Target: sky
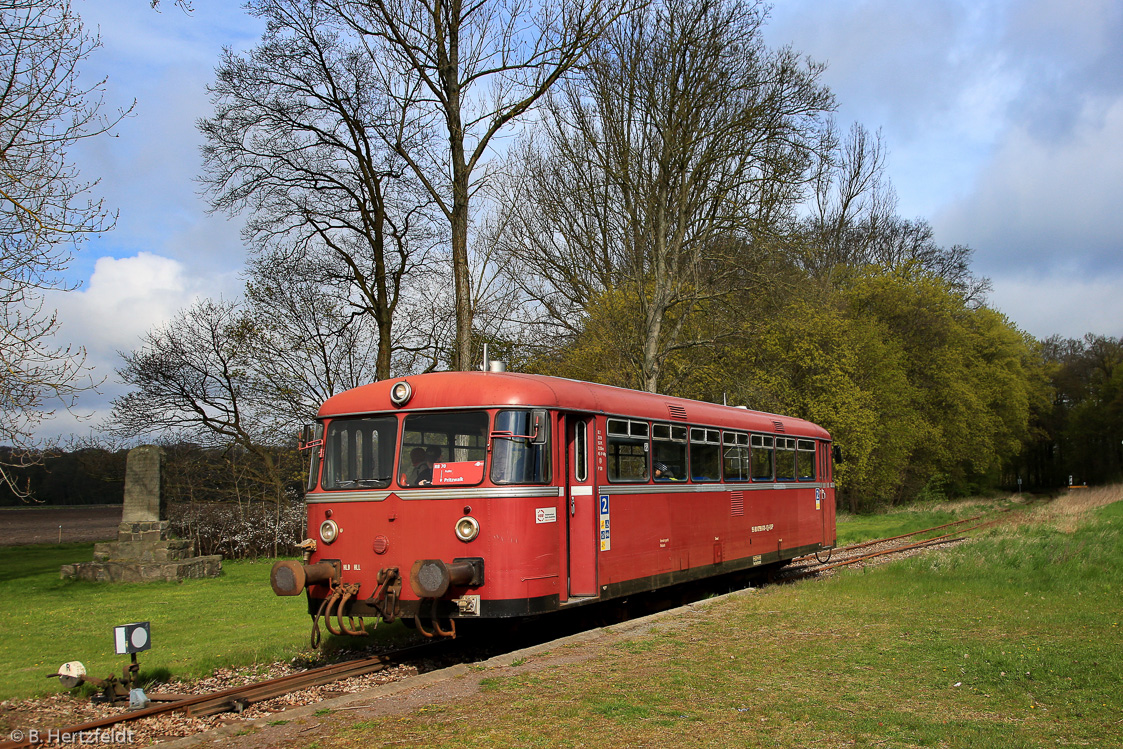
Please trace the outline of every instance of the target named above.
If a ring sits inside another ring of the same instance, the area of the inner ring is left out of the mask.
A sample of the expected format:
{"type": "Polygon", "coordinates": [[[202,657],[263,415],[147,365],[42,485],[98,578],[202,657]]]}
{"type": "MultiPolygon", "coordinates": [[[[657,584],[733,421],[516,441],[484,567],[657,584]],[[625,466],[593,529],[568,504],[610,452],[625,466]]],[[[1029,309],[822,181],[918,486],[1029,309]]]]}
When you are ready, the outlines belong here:
{"type": "MultiPolygon", "coordinates": [[[[1123,334],[1123,3],[1115,0],[775,0],[764,35],[770,47],[788,46],[828,66],[822,80],[837,97],[836,119],[844,131],[853,121],[881,134],[889,152],[887,172],[898,197],[900,216],[929,220],[940,245],[963,244],[975,249],[973,270],[993,281],[989,304],[1034,337],[1123,334]]],[[[241,220],[208,213],[196,180],[200,170],[198,119],[212,114],[207,90],[223,47],[246,51],[256,43],[265,27],[230,0],[195,0],[189,16],[167,1],[155,12],[146,0],[79,0],[74,4],[89,28],[100,32],[102,45],[82,67],[83,80],[106,78],[106,110],[137,104],[111,137],[91,140],[74,149],[73,156],[86,178],[101,179],[96,192],[120,213],[114,230],[86,244],[68,271],[80,289],[48,298],[58,309],[62,343],[84,346],[102,388],[82,399],[76,416],[63,413],[39,430],[45,436],[91,433],[123,388],[114,380],[121,353],[136,349],[142,335],[200,297],[237,297],[245,252],[240,238],[241,220]]]]}

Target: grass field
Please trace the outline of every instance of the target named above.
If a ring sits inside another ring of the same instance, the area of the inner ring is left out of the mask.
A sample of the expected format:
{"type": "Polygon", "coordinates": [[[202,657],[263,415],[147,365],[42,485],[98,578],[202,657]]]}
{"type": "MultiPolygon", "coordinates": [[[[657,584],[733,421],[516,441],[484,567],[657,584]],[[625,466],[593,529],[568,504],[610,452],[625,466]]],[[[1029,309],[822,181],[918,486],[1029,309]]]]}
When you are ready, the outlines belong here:
{"type": "MultiPolygon", "coordinates": [[[[303,598],[277,598],[268,584],[271,561],[223,563],[223,574],[217,579],[139,584],[109,584],[59,580],[60,564],[92,559],[92,543],[0,548],[0,599],[6,603],[0,610],[0,663],[6,664],[4,679],[0,681],[0,699],[21,698],[62,691],[58,681],[43,678],[67,661],[81,660],[93,677],[119,676],[129,657],[114,655],[113,627],[131,622],[151,621],[153,649],[139,655],[142,679],[190,678],[210,675],[216,668],[266,663],[290,659],[307,649],[310,623],[303,598]]],[[[325,634],[325,647],[341,647],[353,643],[352,638],[335,639],[325,634]]],[[[380,634],[400,634],[400,627],[378,629],[380,634]]]]}
{"type": "Polygon", "coordinates": [[[398,745],[436,747],[663,747],[667,746],[758,747],[964,747],[1123,746],[1123,638],[1120,628],[1123,589],[1123,494],[1118,489],[1095,496],[1089,493],[1011,515],[1011,521],[968,544],[822,580],[773,587],[717,603],[701,622],[619,644],[605,657],[553,669],[484,680],[482,691],[468,700],[381,719],[357,720],[351,712],[333,715],[313,747],[365,747],[373,736],[393,736],[398,745]]]}
{"type": "MultiPolygon", "coordinates": [[[[1009,523],[988,530],[970,543],[859,571],[842,571],[833,578],[774,587],[716,602],[702,620],[613,646],[605,656],[566,666],[484,680],[482,692],[456,704],[434,705],[384,719],[357,720],[352,712],[321,716],[329,725],[309,747],[366,747],[375,735],[405,746],[537,746],[958,747],[1123,746],[1123,489],[1085,491],[1008,513],[1009,523]]],[[[299,600],[274,598],[267,584],[269,563],[227,563],[219,580],[114,586],[58,581],[57,565],[89,557],[90,546],[0,549],[0,661],[9,666],[0,693],[6,698],[60,689],[42,676],[69,659],[82,659],[94,676],[118,672],[125,659],[112,654],[112,626],[138,620],[152,620],[154,648],[140,657],[144,672],[158,676],[200,676],[217,667],[291,658],[306,645],[308,621],[299,600]]],[[[844,519],[847,542],[889,535],[977,514],[978,508],[965,504],[943,509],[844,519]]]]}

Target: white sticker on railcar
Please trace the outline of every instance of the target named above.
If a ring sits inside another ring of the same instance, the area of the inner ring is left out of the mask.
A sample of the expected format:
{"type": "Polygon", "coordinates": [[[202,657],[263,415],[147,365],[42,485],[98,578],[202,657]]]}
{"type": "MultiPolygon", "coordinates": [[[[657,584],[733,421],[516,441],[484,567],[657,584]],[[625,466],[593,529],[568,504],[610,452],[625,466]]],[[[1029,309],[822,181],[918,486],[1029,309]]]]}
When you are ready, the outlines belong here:
{"type": "Polygon", "coordinates": [[[536,508],[535,514],[536,516],[536,524],[551,523],[555,523],[557,520],[557,511],[555,507],[548,507],[544,508],[536,508]]]}
{"type": "Polygon", "coordinates": [[[774,524],[768,524],[764,525],[752,526],[751,532],[755,533],[760,532],[766,532],[774,530],[774,524]]]}
{"type": "Polygon", "coordinates": [[[607,551],[611,549],[610,517],[609,508],[609,495],[600,495],[599,520],[600,544],[600,551],[607,551]]]}
{"type": "Polygon", "coordinates": [[[820,488],[816,488],[815,493],[815,501],[816,511],[821,510],[821,505],[822,493],[821,495],[822,490],[820,488]]]}

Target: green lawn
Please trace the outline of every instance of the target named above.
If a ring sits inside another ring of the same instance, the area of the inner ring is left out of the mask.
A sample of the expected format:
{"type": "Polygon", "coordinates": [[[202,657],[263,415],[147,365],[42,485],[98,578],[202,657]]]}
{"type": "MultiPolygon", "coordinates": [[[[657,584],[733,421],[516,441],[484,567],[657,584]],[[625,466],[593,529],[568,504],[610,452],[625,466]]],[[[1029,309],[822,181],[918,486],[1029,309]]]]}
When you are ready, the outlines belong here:
{"type": "MultiPolygon", "coordinates": [[[[1123,746],[1123,501],[1097,507],[1089,493],[1006,515],[1011,522],[986,530],[974,542],[858,571],[842,570],[832,578],[774,586],[714,603],[702,617],[613,646],[595,659],[539,670],[521,666],[511,675],[488,678],[474,697],[365,721],[346,711],[330,715],[315,739],[319,747],[368,746],[372,736],[392,736],[399,745],[442,747],[542,746],[959,747],[1123,746]]],[[[0,658],[8,667],[0,692],[6,699],[60,689],[42,676],[71,658],[83,660],[95,676],[118,672],[126,658],[112,654],[112,626],[138,620],[151,620],[154,648],[140,657],[148,675],[202,676],[216,667],[290,658],[305,647],[309,623],[300,600],[275,598],[267,584],[269,563],[225,563],[223,578],[174,584],[108,585],[59,581],[58,565],[91,557],[88,546],[0,549],[0,593],[7,604],[0,613],[0,658]]],[[[952,507],[949,518],[907,512],[845,521],[859,535],[881,536],[977,514],[977,508],[952,507]]]]}
{"type": "Polygon", "coordinates": [[[579,663],[485,679],[480,694],[455,704],[438,705],[383,719],[361,720],[349,712],[332,715],[318,737],[320,748],[367,746],[371,736],[393,736],[400,745],[436,747],[694,747],[964,747],[1123,746],[1123,633],[1120,629],[1123,594],[1123,501],[1056,523],[1036,512],[1019,511],[1026,520],[991,529],[975,542],[860,571],[845,571],[830,579],[767,588],[755,594],[720,601],[699,621],[613,646],[606,655],[579,663]]]}
{"type": "MultiPolygon", "coordinates": [[[[239,666],[290,659],[307,648],[310,625],[303,597],[281,598],[274,595],[269,584],[270,559],[257,562],[223,562],[223,574],[217,579],[187,580],[179,583],[111,584],[59,580],[59,565],[92,559],[93,544],[62,545],[0,548],[0,599],[6,603],[0,610],[0,661],[6,665],[5,677],[0,683],[0,699],[20,698],[63,690],[57,681],[43,678],[68,660],[81,660],[93,677],[119,676],[129,657],[114,654],[113,626],[138,621],[151,621],[152,649],[139,655],[142,679],[208,676],[218,667],[239,666]]],[[[325,647],[351,646],[355,640],[325,637],[325,647]]]]}

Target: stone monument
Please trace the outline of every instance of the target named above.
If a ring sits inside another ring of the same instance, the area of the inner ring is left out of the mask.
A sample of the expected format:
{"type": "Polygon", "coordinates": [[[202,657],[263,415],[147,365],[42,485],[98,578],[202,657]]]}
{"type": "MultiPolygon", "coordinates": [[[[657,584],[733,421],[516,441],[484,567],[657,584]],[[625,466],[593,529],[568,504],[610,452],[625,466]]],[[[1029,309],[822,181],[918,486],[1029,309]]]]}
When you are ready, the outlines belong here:
{"type": "Polygon", "coordinates": [[[168,538],[167,506],[163,483],[164,452],[159,446],[147,445],[132,449],[127,456],[122,519],[119,525],[117,541],[95,544],[94,561],[61,566],[60,578],[112,582],[145,582],[158,580],[173,581],[188,578],[217,577],[221,571],[221,555],[195,556],[192,541],[168,538]]]}

